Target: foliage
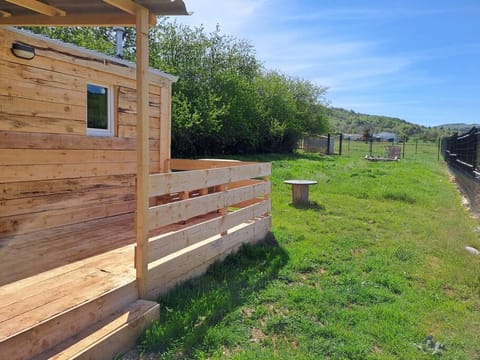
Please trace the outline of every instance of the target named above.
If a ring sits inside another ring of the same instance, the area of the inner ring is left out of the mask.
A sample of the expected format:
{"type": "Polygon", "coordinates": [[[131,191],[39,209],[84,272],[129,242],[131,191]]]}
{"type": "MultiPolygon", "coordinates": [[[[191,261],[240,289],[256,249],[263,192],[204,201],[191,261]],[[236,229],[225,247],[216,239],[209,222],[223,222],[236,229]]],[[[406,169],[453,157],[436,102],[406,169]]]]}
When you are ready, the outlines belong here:
{"type": "Polygon", "coordinates": [[[358,134],[362,135],[382,132],[390,132],[395,133],[402,138],[416,138],[424,141],[431,142],[437,141],[438,137],[451,135],[459,127],[451,126],[427,127],[411,123],[401,119],[385,116],[364,114],[339,108],[330,107],[326,109],[328,119],[333,132],[348,134],[358,134]]]}
{"type": "Polygon", "coordinates": [[[208,274],[181,285],[167,295],[159,299],[162,311],[159,322],[142,338],[143,350],[156,349],[153,358],[168,359],[430,359],[441,354],[444,359],[479,359],[480,306],[478,269],[480,258],[469,255],[463,248],[467,244],[478,248],[480,244],[477,224],[462,207],[455,185],[450,182],[444,163],[437,161],[436,145],[420,143],[417,152],[410,150],[400,162],[370,162],[363,160],[369,144],[353,141],[341,157],[323,157],[316,154],[260,155],[242,158],[251,161],[269,161],[273,162],[272,187],[273,222],[272,235],[277,244],[247,247],[224,263],[216,263],[208,274]],[[310,188],[310,199],[314,205],[302,208],[291,206],[291,188],[282,182],[288,178],[306,178],[318,181],[317,185],[310,188]]]}
{"type": "Polygon", "coordinates": [[[425,353],[429,353],[437,357],[440,357],[445,350],[446,352],[446,348],[445,345],[439,342],[434,341],[434,339],[432,335],[428,335],[425,339],[423,343],[419,344],[416,344],[417,348],[425,353]]]}
{"type": "Polygon", "coordinates": [[[93,27],[25,27],[23,28],[37,34],[41,34],[54,39],[58,39],[64,42],[73,44],[110,55],[114,55],[115,49],[114,35],[111,28],[93,27]]]}
{"type": "MultiPolygon", "coordinates": [[[[150,32],[150,66],[178,76],[178,80],[173,87],[172,105],[172,156],[193,156],[266,152],[292,152],[303,133],[321,134],[329,130],[323,104],[326,88],[318,86],[308,81],[264,69],[256,58],[254,48],[249,42],[222,34],[219,27],[209,33],[202,27],[194,28],[162,20],[150,32]]],[[[113,28],[44,28],[30,28],[39,33],[112,55],[115,49],[113,28]]],[[[127,28],[124,35],[124,59],[135,60],[135,29],[127,28]]]]}
{"type": "Polygon", "coordinates": [[[261,152],[292,152],[303,132],[323,133],[327,128],[322,104],[322,97],[326,90],[304,80],[292,78],[277,72],[269,72],[262,68],[256,58],[254,49],[248,42],[221,34],[219,27],[209,34],[201,27],[193,28],[169,22],[160,22],[151,35],[154,66],[180,77],[173,89],[173,153],[177,156],[186,156],[212,154],[235,154],[261,152]]]}

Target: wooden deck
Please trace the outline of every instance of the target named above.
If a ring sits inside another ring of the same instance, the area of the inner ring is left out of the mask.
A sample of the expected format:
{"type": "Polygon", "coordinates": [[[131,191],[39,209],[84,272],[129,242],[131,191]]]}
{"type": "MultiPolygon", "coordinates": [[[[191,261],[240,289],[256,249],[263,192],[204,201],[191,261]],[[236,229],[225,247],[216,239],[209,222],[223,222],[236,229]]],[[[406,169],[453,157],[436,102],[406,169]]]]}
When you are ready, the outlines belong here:
{"type": "MultiPolygon", "coordinates": [[[[0,271],[2,275],[0,279],[0,286],[32,276],[53,269],[59,268],[77,261],[118,249],[135,242],[133,213],[115,216],[92,221],[25,234],[8,236],[0,239],[0,250],[1,254],[0,271]]],[[[133,267],[133,260],[129,259],[126,263],[133,267]]]]}
{"type": "Polygon", "coordinates": [[[3,247],[1,268],[3,284],[0,288],[0,352],[3,359],[18,359],[34,357],[52,346],[62,342],[89,325],[98,321],[137,299],[137,291],[135,283],[135,271],[133,267],[134,252],[133,213],[40,232],[37,245],[31,246],[32,236],[26,237],[10,238],[8,244],[3,247]],[[25,348],[24,341],[27,341],[29,348],[25,355],[25,348]],[[2,274],[9,274],[9,284],[2,274]],[[68,319],[61,319],[68,313],[68,319]]]}

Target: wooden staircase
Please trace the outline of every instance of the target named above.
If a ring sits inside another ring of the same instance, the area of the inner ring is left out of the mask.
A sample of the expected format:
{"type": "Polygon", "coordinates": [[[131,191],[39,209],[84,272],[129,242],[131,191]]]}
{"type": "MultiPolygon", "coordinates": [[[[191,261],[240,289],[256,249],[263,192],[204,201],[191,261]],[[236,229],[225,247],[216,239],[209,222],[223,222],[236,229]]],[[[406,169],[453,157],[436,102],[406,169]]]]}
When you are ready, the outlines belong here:
{"type": "Polygon", "coordinates": [[[150,301],[138,300],[133,263],[133,245],[125,247],[44,272],[0,287],[0,359],[16,360],[41,359],[109,359],[133,346],[143,330],[155,319],[159,317],[158,304],[150,301]]]}
{"type": "Polygon", "coordinates": [[[137,339],[145,328],[150,325],[151,322],[159,317],[159,304],[150,301],[140,300],[136,300],[102,320],[87,328],[78,334],[70,338],[51,349],[38,356],[38,359],[112,359],[116,354],[120,354],[125,352],[135,345],[137,339]]]}

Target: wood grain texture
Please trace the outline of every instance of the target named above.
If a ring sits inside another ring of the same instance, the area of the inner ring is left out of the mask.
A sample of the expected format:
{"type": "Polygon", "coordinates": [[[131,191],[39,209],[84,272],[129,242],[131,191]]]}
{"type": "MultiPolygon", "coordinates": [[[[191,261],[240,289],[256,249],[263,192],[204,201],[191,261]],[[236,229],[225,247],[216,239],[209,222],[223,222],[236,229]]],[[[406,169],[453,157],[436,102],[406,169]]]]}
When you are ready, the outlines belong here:
{"type": "Polygon", "coordinates": [[[271,226],[271,217],[265,217],[248,224],[243,224],[237,227],[225,236],[214,236],[186,249],[172,254],[153,264],[150,269],[149,286],[149,298],[155,299],[160,295],[165,293],[178,283],[186,280],[192,277],[202,275],[213,262],[222,260],[230,253],[234,252],[244,243],[255,243],[265,238],[271,226]]]}
{"type": "Polygon", "coordinates": [[[211,169],[169,173],[165,174],[155,174],[150,176],[150,192],[151,196],[160,195],[182,191],[190,191],[214,186],[224,184],[228,184],[250,179],[251,178],[264,176],[271,173],[271,166],[267,163],[259,163],[257,164],[250,164],[211,169]]]}
{"type": "Polygon", "coordinates": [[[264,215],[270,211],[271,205],[269,201],[263,201],[228,214],[224,217],[219,217],[199,223],[181,230],[170,232],[154,237],[149,240],[149,262],[154,262],[177,251],[179,251],[211,237],[222,233],[238,225],[264,215]]]}
{"type": "Polygon", "coordinates": [[[263,182],[255,185],[211,194],[203,196],[197,198],[193,198],[150,208],[149,213],[149,225],[151,230],[174,223],[187,220],[193,217],[203,214],[222,209],[231,205],[257,197],[263,196],[270,191],[270,182],[263,182]]]}

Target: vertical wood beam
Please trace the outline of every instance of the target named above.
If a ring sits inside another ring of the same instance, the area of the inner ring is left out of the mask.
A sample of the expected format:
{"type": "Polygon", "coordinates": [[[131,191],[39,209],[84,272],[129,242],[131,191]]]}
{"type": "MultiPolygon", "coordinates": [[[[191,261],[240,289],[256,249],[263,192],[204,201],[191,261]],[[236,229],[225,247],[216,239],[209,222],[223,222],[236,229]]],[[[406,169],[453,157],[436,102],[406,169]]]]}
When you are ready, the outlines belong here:
{"type": "Polygon", "coordinates": [[[165,173],[170,172],[169,163],[171,155],[171,88],[172,86],[170,82],[161,88],[161,105],[160,128],[160,145],[159,149],[160,153],[160,172],[165,173]]]}
{"type": "MultiPolygon", "coordinates": [[[[225,221],[225,217],[228,213],[228,207],[225,207],[218,210],[219,214],[223,217],[222,221],[225,221]]],[[[227,185],[223,184],[222,185],[218,185],[215,190],[219,192],[223,192],[227,190],[227,185]]],[[[228,230],[221,232],[220,236],[225,236],[228,234],[228,230]]]]}
{"type": "MultiPolygon", "coordinates": [[[[270,195],[271,191],[269,193],[264,195],[264,199],[266,200],[270,200],[270,195]]],[[[270,176],[264,176],[263,179],[265,182],[269,182],[270,180],[270,176]]],[[[269,215],[268,211],[267,213],[263,214],[266,216],[269,215]]],[[[268,189],[270,190],[272,189],[268,189]]]]}
{"type": "Polygon", "coordinates": [[[148,229],[149,185],[149,72],[149,49],[148,38],[149,12],[147,8],[140,7],[136,14],[136,55],[137,61],[136,65],[137,123],[137,159],[136,228],[136,243],[135,260],[137,284],[140,298],[145,299],[148,295],[148,229]]]}

